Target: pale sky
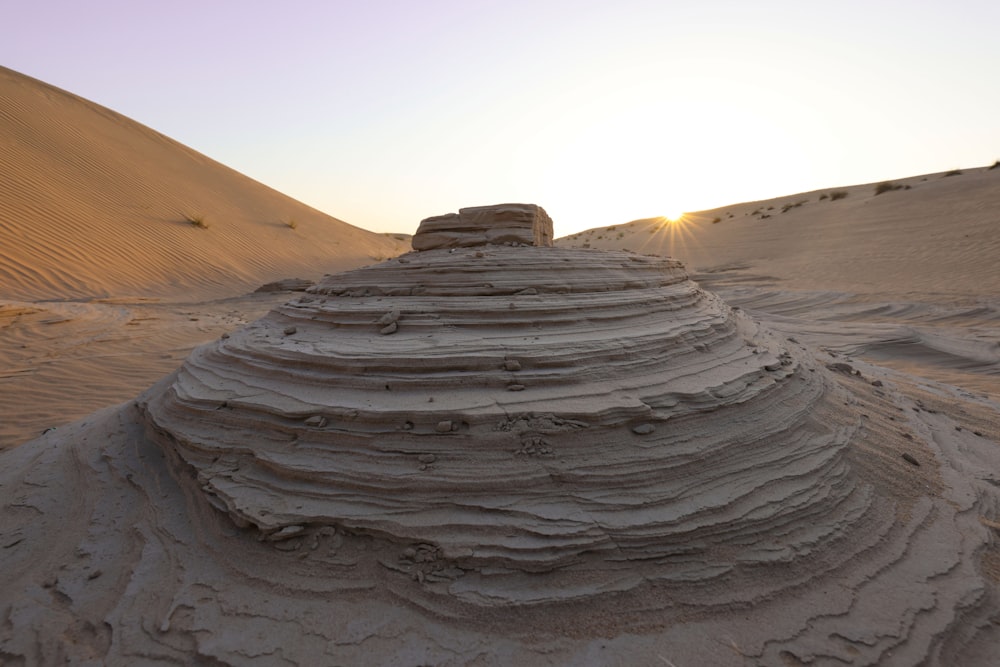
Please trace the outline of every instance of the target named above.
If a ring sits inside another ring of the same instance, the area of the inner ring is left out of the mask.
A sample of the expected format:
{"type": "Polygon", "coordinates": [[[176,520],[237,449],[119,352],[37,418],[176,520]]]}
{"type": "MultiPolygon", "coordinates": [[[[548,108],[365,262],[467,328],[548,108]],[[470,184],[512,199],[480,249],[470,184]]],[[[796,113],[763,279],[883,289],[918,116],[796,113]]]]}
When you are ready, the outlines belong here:
{"type": "Polygon", "coordinates": [[[591,227],[819,189],[992,164],[1000,155],[1000,4],[995,0],[736,1],[553,0],[274,1],[0,0],[0,64],[114,109],[303,202],[353,224],[375,231],[413,232],[422,218],[470,206],[506,202],[538,203],[551,214],[559,236],[591,227]]]}

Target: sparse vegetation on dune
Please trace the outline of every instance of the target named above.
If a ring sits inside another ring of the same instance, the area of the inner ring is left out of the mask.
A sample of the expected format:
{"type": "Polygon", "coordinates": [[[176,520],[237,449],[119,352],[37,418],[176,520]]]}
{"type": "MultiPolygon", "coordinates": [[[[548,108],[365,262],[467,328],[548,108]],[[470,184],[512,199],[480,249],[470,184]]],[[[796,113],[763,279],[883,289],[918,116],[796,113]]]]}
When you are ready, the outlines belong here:
{"type": "Polygon", "coordinates": [[[874,194],[877,196],[886,192],[903,189],[904,187],[903,185],[890,182],[882,182],[875,186],[874,194]]]}
{"type": "Polygon", "coordinates": [[[783,205],[781,209],[781,213],[785,213],[792,209],[800,207],[809,201],[807,200],[801,200],[795,203],[787,203],[783,205]]]}
{"type": "Polygon", "coordinates": [[[209,226],[204,215],[199,214],[195,215],[189,214],[185,216],[185,220],[193,226],[203,229],[207,229],[209,226]]]}
{"type": "Polygon", "coordinates": [[[1000,160],[996,160],[987,170],[992,170],[998,168],[1000,168],[1000,160]]]}
{"type": "Polygon", "coordinates": [[[834,201],[846,198],[850,194],[845,190],[840,190],[836,191],[829,192],[830,201],[834,201]]]}
{"type": "Polygon", "coordinates": [[[947,177],[961,175],[964,173],[961,169],[955,169],[949,171],[944,174],[944,177],[947,177]]]}
{"type": "Polygon", "coordinates": [[[287,227],[293,230],[297,228],[298,225],[296,220],[293,218],[286,220],[285,224],[287,227]]]}

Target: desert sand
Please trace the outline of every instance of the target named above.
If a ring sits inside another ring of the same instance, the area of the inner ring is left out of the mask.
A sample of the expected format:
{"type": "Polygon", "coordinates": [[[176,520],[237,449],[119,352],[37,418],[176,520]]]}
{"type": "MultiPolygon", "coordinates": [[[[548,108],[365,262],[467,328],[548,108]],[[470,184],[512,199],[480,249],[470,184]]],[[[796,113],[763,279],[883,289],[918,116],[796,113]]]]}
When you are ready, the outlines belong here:
{"type": "Polygon", "coordinates": [[[408,240],[363,230],[316,211],[111,110],[5,68],[0,68],[0,313],[0,448],[11,446],[105,406],[132,398],[159,376],[173,369],[194,345],[212,339],[234,325],[263,314],[276,300],[259,297],[237,300],[264,283],[296,276],[316,280],[324,274],[371,263],[410,249],[408,240]]]}
{"type": "MultiPolygon", "coordinates": [[[[849,195],[832,201],[827,190],[688,215],[686,226],[649,220],[610,226],[553,242],[551,221],[538,206],[468,208],[426,220],[405,255],[396,242],[315,214],[342,253],[322,258],[294,254],[299,225],[266,242],[268,253],[300,258],[272,264],[219,240],[222,273],[181,263],[177,285],[165,287],[154,259],[116,274],[70,250],[80,241],[62,224],[47,229],[54,261],[3,248],[0,269],[14,276],[0,308],[4,453],[0,453],[0,656],[6,664],[354,664],[989,665],[1000,652],[1000,352],[995,227],[1000,217],[1000,169],[897,180],[912,187],[874,195],[874,184],[839,188],[849,195]],[[318,281],[304,293],[251,291],[260,283],[295,275],[318,281]]],[[[61,101],[60,113],[95,114],[142,136],[160,136],[87,102],[10,73],[25,96],[61,101]]],[[[228,205],[291,201],[202,157],[209,166],[194,180],[233,179],[228,205]]],[[[192,253],[222,221],[205,229],[180,221],[171,236],[134,242],[146,254],[165,244],[174,258],[192,253]]],[[[118,232],[106,231],[105,244],[139,235],[124,212],[118,232]]],[[[262,233],[261,217],[232,222],[232,235],[262,233]]],[[[5,207],[48,182],[34,173],[5,207]]],[[[132,190],[121,186],[106,196],[128,201],[132,190]]],[[[61,199],[71,218],[81,194],[61,199]]]]}

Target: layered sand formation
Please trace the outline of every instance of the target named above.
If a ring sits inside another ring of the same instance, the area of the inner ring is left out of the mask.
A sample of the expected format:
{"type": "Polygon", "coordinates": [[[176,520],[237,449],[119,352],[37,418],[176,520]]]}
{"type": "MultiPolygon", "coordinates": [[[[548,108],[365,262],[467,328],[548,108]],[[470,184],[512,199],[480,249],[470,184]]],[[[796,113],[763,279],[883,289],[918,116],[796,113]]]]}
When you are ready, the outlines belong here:
{"type": "Polygon", "coordinates": [[[1000,647],[996,540],[1000,459],[997,405],[859,362],[821,358],[795,340],[776,336],[691,281],[679,261],[629,253],[523,244],[544,234],[547,216],[537,207],[507,205],[479,212],[485,226],[526,219],[517,239],[468,246],[469,226],[433,223],[433,248],[327,278],[259,320],[196,350],[180,368],[130,404],[5,453],[0,474],[6,540],[0,553],[3,659],[33,663],[215,660],[227,664],[607,664],[986,664],[1000,647]]]}

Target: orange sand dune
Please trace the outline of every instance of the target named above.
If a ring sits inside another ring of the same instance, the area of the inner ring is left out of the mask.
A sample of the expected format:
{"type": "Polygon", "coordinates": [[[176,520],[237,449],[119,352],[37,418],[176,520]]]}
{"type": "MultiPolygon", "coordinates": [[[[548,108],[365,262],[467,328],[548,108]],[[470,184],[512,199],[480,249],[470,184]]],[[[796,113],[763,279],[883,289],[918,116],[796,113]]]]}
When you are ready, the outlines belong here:
{"type": "Polygon", "coordinates": [[[395,238],[359,229],[302,204],[109,109],[0,66],[0,248],[0,299],[29,300],[131,295],[190,298],[231,294],[273,279],[295,276],[318,278],[325,272],[352,268],[398,254],[409,247],[395,238]]]}

